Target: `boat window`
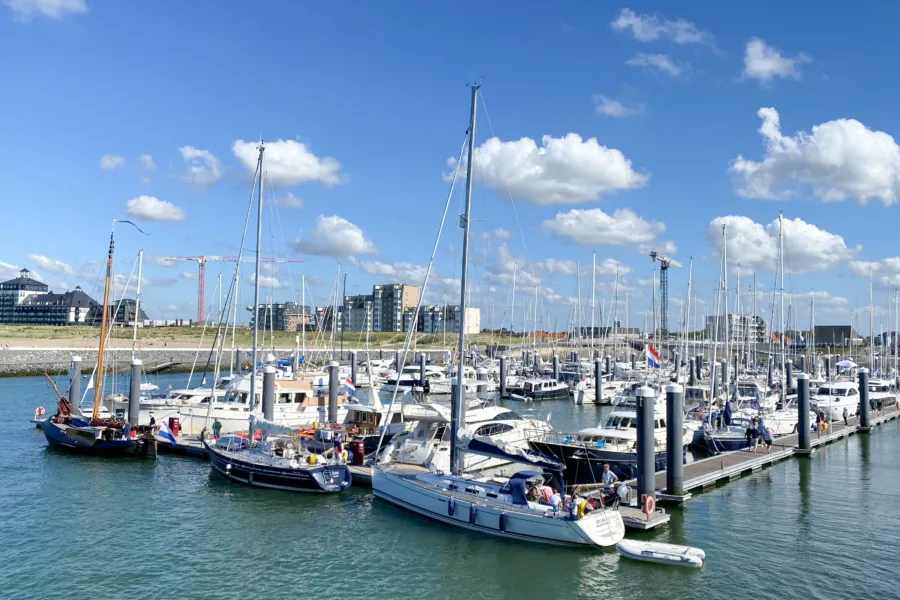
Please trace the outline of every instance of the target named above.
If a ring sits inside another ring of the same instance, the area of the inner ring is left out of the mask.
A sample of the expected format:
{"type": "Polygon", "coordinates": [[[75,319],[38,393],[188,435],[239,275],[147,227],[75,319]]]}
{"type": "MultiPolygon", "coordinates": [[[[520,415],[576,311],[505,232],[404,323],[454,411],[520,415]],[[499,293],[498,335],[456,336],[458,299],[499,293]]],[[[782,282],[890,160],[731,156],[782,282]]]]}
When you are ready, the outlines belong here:
{"type": "Polygon", "coordinates": [[[241,404],[247,404],[249,393],[247,392],[243,392],[239,394],[238,401],[241,404]]]}
{"type": "Polygon", "coordinates": [[[512,411],[504,411],[495,416],[493,420],[520,420],[520,416],[512,411]]]}
{"type": "Polygon", "coordinates": [[[658,427],[661,428],[666,428],[666,423],[665,419],[660,419],[659,422],[658,427]]]}
{"type": "Polygon", "coordinates": [[[528,382],[526,382],[523,387],[524,391],[533,391],[533,387],[532,383],[528,382]]]}
{"type": "Polygon", "coordinates": [[[858,395],[858,391],[856,389],[852,389],[852,388],[848,390],[848,394],[846,395],[853,396],[858,395]]]}
{"type": "Polygon", "coordinates": [[[620,426],[622,421],[622,417],[616,416],[614,417],[610,417],[610,418],[607,423],[607,427],[613,428],[618,427],[620,426]]]}
{"type": "Polygon", "coordinates": [[[494,423],[486,425],[480,427],[476,430],[475,435],[488,436],[500,434],[513,430],[512,426],[502,423],[494,423]]]}
{"type": "Polygon", "coordinates": [[[402,413],[398,412],[395,412],[391,419],[391,423],[400,423],[403,421],[402,417],[402,413]]]}
{"type": "Polygon", "coordinates": [[[279,393],[278,399],[278,403],[280,404],[284,404],[291,403],[293,394],[291,393],[279,393]]]}
{"type": "MultiPolygon", "coordinates": [[[[633,419],[626,419],[626,421],[629,421],[628,427],[636,429],[637,427],[637,419],[635,418],[633,419]]],[[[623,423],[623,427],[625,426],[623,423]]]]}

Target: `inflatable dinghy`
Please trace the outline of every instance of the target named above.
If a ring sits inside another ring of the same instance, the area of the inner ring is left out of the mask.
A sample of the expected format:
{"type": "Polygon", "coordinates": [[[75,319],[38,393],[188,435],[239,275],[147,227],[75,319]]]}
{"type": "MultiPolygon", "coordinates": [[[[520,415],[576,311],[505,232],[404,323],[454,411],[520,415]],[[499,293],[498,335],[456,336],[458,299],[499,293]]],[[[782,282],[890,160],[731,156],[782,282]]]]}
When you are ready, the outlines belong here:
{"type": "Polygon", "coordinates": [[[522,395],[512,393],[508,395],[511,400],[524,401],[528,401],[531,399],[527,397],[522,395]]]}
{"type": "Polygon", "coordinates": [[[705,552],[701,549],[692,547],[662,543],[623,539],[617,545],[617,549],[621,555],[631,559],[648,562],[698,568],[702,566],[705,560],[705,552]]]}

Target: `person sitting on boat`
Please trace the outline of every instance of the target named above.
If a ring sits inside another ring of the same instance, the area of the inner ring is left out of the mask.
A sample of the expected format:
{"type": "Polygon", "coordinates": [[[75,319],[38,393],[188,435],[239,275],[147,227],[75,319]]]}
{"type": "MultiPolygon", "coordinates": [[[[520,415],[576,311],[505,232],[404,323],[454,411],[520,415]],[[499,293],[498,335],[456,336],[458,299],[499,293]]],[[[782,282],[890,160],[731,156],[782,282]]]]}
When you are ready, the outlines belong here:
{"type": "Polygon", "coordinates": [[[619,479],[615,473],[611,471],[609,463],[603,465],[603,469],[602,480],[605,488],[608,489],[613,488],[616,483],[618,483],[619,479]]]}
{"type": "Polygon", "coordinates": [[[554,488],[550,499],[550,503],[555,513],[558,513],[561,507],[562,503],[562,498],[558,490],[554,488]]]}

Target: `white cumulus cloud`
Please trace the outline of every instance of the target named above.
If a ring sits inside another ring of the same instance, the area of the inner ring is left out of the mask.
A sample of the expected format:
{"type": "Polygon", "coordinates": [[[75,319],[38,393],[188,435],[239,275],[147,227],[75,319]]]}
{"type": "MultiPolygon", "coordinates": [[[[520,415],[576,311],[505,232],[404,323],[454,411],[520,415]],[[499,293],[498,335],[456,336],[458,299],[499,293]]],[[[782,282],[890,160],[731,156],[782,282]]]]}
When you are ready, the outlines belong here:
{"type": "Polygon", "coordinates": [[[303,199],[296,197],[293,193],[288,193],[280,198],[275,202],[279,207],[296,209],[300,209],[304,206],[303,199]]]}
{"type": "Polygon", "coordinates": [[[573,260],[560,260],[549,258],[538,264],[539,266],[550,273],[575,276],[577,272],[577,263],[573,260]]]}
{"type": "Polygon", "coordinates": [[[580,245],[620,245],[653,241],[666,228],[664,223],[644,220],[631,209],[618,209],[611,215],[598,208],[594,209],[574,209],[567,212],[558,212],[554,219],[546,220],[542,223],[542,229],[558,237],[566,238],[580,245]]]}
{"type": "MultiPolygon", "coordinates": [[[[393,282],[415,285],[421,285],[425,278],[427,267],[406,262],[388,263],[377,261],[364,261],[360,263],[360,268],[368,274],[385,278],[393,282]]],[[[437,278],[437,274],[433,270],[432,275],[432,281],[437,278]]]]}
{"type": "Polygon", "coordinates": [[[155,221],[180,221],[186,219],[186,214],[184,210],[169,202],[161,200],[155,197],[143,195],[129,200],[126,204],[126,212],[128,216],[137,219],[155,221]]]}
{"type": "Polygon", "coordinates": [[[498,228],[493,231],[493,236],[498,239],[504,240],[508,240],[511,236],[510,232],[502,228],[498,228]]]}
{"type": "Polygon", "coordinates": [[[57,20],[73,14],[81,14],[87,12],[88,8],[85,0],[4,0],[8,7],[21,18],[25,20],[29,20],[35,16],[45,16],[57,20]]]}
{"type": "Polygon", "coordinates": [[[319,215],[314,228],[305,235],[294,242],[294,247],[301,253],[342,258],[365,254],[372,254],[377,252],[377,247],[371,240],[367,238],[361,228],[347,220],[336,215],[332,216],[319,215]]]}
{"type": "Polygon", "coordinates": [[[884,132],[871,130],[855,119],[838,119],[813,126],[811,132],[799,132],[794,136],[782,135],[779,113],[772,107],[759,109],[758,116],[763,120],[759,130],[765,142],[766,153],[761,161],[749,160],[740,155],[731,163],[730,170],[737,177],[736,188],[739,194],[746,197],[766,199],[786,199],[795,195],[800,187],[807,186],[815,198],[825,202],[854,199],[863,204],[872,199],[878,199],[886,205],[896,203],[900,189],[900,149],[892,136],[884,132]]]}
{"type": "Polygon", "coordinates": [[[660,72],[672,77],[679,77],[685,68],[667,55],[663,54],[649,53],[639,53],[626,61],[626,65],[642,68],[648,70],[660,72]]]}
{"type": "Polygon", "coordinates": [[[802,53],[792,57],[785,56],[782,51],[767,44],[763,39],[753,38],[747,42],[745,51],[743,77],[749,79],[756,79],[762,84],[768,83],[775,78],[788,79],[800,79],[799,65],[810,61],[809,57],[802,53]]]}
{"type": "Polygon", "coordinates": [[[199,273],[195,271],[183,271],[181,276],[185,279],[192,280],[198,280],[199,278],[199,273]]]}
{"type": "Polygon", "coordinates": [[[108,171],[114,170],[124,165],[125,160],[122,156],[110,154],[106,154],[101,157],[99,161],[100,168],[103,170],[108,171]]]}
{"type": "Polygon", "coordinates": [[[858,277],[862,277],[867,278],[871,275],[880,285],[893,287],[900,286],[900,257],[891,257],[876,261],[851,261],[848,266],[850,273],[858,277]]]}
{"type": "Polygon", "coordinates": [[[641,113],[644,109],[643,105],[639,104],[628,106],[617,100],[603,95],[595,94],[593,98],[596,113],[617,118],[622,118],[635,115],[641,113]]]}
{"type": "MultiPolygon", "coordinates": [[[[344,183],[340,171],[341,165],[336,159],[329,157],[321,158],[315,155],[305,144],[292,140],[279,140],[265,143],[264,161],[268,178],[275,184],[291,186],[310,181],[318,181],[328,186],[344,183]]],[[[249,172],[255,173],[259,154],[259,143],[238,140],[233,143],[233,153],[249,172]]]]}
{"type": "Polygon", "coordinates": [[[700,44],[713,45],[713,37],[710,33],[702,31],[693,23],[682,18],[670,20],[657,14],[637,14],[629,8],[624,8],[611,24],[612,29],[619,32],[630,31],[635,40],[643,42],[651,42],[659,40],[668,40],[680,45],[689,44],[700,44]]]}
{"type": "MultiPolygon", "coordinates": [[[[751,272],[762,271],[774,272],[778,266],[779,223],[777,218],[765,226],[745,216],[722,216],[712,220],[707,231],[707,239],[714,248],[721,249],[722,227],[726,227],[727,250],[729,263],[738,264],[751,272]]],[[[853,259],[862,246],[848,247],[842,236],[828,232],[800,219],[784,219],[785,273],[821,272],[853,259]]]]}
{"type": "Polygon", "coordinates": [[[224,173],[224,167],[219,159],[209,151],[191,146],[184,146],[178,149],[188,169],[182,178],[185,183],[198,187],[208,187],[213,185],[221,179],[224,173]]]}
{"type": "MultiPolygon", "coordinates": [[[[530,137],[506,143],[495,137],[487,140],[475,150],[474,157],[476,174],[489,186],[505,194],[507,190],[515,197],[540,205],[575,203],[596,200],[601,194],[642,187],[649,181],[649,175],[636,172],[631,163],[620,150],[603,146],[594,137],[584,141],[579,134],[571,133],[563,137],[543,136],[540,148],[530,137]]],[[[456,158],[447,160],[451,171],[456,169],[456,158]]]]}
{"type": "MultiPolygon", "coordinates": [[[[260,287],[271,289],[280,289],[288,286],[287,284],[273,275],[264,275],[260,274],[259,281],[260,287]]],[[[250,272],[249,279],[250,283],[254,283],[256,279],[254,272],[250,272]]]]}
{"type": "Polygon", "coordinates": [[[76,269],[64,262],[57,259],[50,258],[44,255],[29,253],[28,258],[35,263],[42,269],[47,272],[63,276],[72,276],[77,273],[76,269]]]}
{"type": "Polygon", "coordinates": [[[152,171],[156,170],[157,166],[151,154],[141,154],[138,158],[138,164],[141,169],[145,171],[152,171]]]}

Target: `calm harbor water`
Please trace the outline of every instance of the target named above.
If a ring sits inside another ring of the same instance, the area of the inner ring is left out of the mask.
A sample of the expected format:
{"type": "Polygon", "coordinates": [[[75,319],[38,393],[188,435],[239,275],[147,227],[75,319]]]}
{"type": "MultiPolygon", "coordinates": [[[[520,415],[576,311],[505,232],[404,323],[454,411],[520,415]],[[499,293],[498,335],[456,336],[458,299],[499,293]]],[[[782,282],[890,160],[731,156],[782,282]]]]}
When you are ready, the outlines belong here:
{"type": "MultiPolygon", "coordinates": [[[[630,562],[611,552],[574,550],[507,542],[433,523],[375,500],[369,491],[355,489],[340,496],[311,496],[249,489],[218,479],[204,461],[164,455],[153,461],[82,458],[48,450],[43,435],[28,423],[37,404],[51,409],[52,392],[42,378],[0,378],[0,537],[0,598],[268,598],[516,598],[617,599],[652,598],[898,598],[900,587],[894,548],[900,532],[896,509],[900,495],[900,469],[896,468],[900,437],[896,422],[877,428],[871,436],[854,436],[815,453],[809,460],[792,460],[695,497],[682,508],[674,508],[669,527],[639,538],[700,546],[709,559],[701,571],[630,562]]],[[[558,430],[593,425],[601,419],[600,409],[546,403],[558,430]]],[[[184,384],[186,375],[155,378],[160,386],[184,384]]]]}

